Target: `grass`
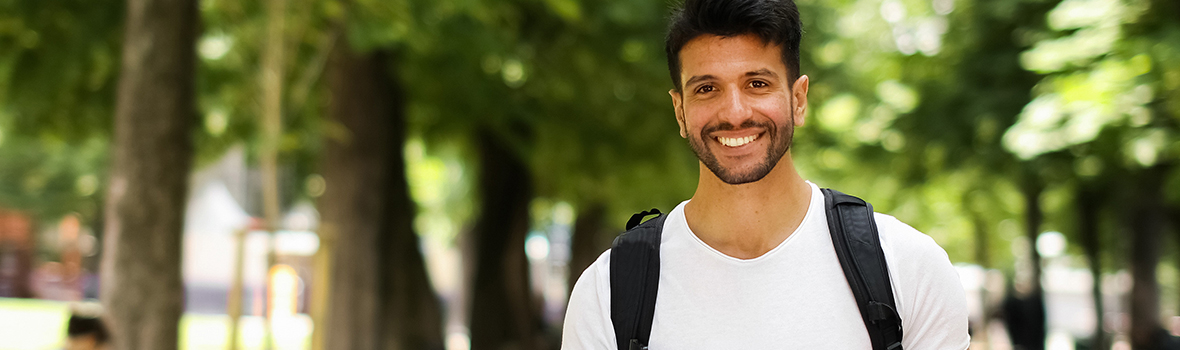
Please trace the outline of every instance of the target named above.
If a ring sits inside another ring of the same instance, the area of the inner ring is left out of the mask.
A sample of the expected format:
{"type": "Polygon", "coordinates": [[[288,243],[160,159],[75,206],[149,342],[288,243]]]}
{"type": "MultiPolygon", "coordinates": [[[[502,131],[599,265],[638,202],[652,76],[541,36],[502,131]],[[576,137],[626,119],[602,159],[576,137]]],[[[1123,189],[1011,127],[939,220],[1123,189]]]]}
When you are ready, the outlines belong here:
{"type": "MultiPolygon", "coordinates": [[[[40,350],[61,349],[64,345],[69,302],[28,299],[0,298],[0,350],[40,350]]],[[[229,317],[223,314],[203,314],[187,313],[181,318],[180,350],[215,350],[227,349],[229,317]]],[[[306,315],[300,314],[290,318],[274,320],[275,349],[305,349],[309,347],[312,323],[306,315]]],[[[242,318],[238,343],[241,350],[263,349],[264,321],[261,317],[247,316],[242,318]]]]}

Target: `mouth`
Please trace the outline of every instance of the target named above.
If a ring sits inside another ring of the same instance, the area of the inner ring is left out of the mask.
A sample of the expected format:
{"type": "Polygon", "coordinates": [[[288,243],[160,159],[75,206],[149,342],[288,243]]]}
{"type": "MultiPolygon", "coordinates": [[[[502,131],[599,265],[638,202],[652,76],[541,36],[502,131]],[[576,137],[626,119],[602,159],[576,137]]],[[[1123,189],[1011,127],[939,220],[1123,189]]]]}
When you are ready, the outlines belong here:
{"type": "Polygon", "coordinates": [[[716,140],[723,145],[728,147],[735,148],[743,146],[748,144],[758,139],[762,136],[762,132],[758,134],[741,137],[715,137],[715,141],[716,140]]]}

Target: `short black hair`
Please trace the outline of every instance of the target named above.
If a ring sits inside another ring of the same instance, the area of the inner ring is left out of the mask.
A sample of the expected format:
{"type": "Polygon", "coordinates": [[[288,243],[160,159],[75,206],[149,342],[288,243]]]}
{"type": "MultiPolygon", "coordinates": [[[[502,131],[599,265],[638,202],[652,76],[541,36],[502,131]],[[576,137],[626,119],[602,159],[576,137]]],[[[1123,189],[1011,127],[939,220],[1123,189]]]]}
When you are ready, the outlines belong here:
{"type": "Polygon", "coordinates": [[[94,339],[96,344],[105,344],[110,336],[100,317],[90,317],[75,315],[71,315],[67,323],[67,336],[72,338],[75,337],[83,337],[90,336],[94,339]]]}
{"type": "Polygon", "coordinates": [[[803,31],[797,7],[793,0],[686,0],[681,7],[674,10],[670,18],[666,41],[666,52],[669,69],[675,91],[681,91],[681,71],[680,52],[684,45],[699,36],[708,34],[725,37],[730,37],[748,34],[757,35],[765,44],[774,44],[780,46],[782,51],[782,61],[788,69],[788,79],[791,84],[800,76],[799,67],[799,48],[803,31]]]}

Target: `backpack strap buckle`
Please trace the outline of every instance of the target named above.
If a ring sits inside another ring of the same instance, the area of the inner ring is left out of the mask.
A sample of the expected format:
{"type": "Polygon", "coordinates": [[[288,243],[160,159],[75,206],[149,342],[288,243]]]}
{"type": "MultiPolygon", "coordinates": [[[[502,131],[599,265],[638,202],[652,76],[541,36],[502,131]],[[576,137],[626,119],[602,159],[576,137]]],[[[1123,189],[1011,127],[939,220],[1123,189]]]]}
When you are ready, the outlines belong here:
{"type": "Polygon", "coordinates": [[[648,350],[648,346],[640,344],[639,340],[637,339],[631,339],[629,345],[629,350],[648,350]]]}
{"type": "Polygon", "coordinates": [[[626,224],[625,230],[628,231],[642,223],[642,220],[646,217],[650,215],[658,215],[662,213],[656,208],[652,208],[652,209],[635,214],[633,214],[626,224]]]}
{"type": "Polygon", "coordinates": [[[899,330],[900,328],[900,317],[894,308],[888,304],[876,301],[869,301],[869,313],[870,321],[875,324],[881,325],[887,322],[894,323],[899,330]]]}
{"type": "Polygon", "coordinates": [[[894,342],[887,344],[886,350],[892,350],[901,349],[902,327],[899,314],[896,312],[895,308],[888,304],[876,301],[870,301],[869,304],[868,316],[872,324],[882,331],[887,332],[894,332],[896,338],[890,339],[894,342]]]}

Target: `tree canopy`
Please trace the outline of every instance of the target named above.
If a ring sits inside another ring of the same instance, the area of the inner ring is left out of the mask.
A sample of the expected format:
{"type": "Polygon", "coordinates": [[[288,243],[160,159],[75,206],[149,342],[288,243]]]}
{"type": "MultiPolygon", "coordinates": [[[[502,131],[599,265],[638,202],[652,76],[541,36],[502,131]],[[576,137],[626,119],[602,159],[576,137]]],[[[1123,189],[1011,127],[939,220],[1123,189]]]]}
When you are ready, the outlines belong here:
{"type": "MultiPolygon", "coordinates": [[[[1032,233],[1061,230],[1071,242],[1083,242],[1080,206],[1086,193],[1103,193],[1099,240],[1106,272],[1127,267],[1129,242],[1116,233],[1135,231],[1125,211],[1139,199],[1129,193],[1148,169],[1167,169],[1161,189],[1168,213],[1180,213],[1180,173],[1169,167],[1180,159],[1180,4],[1167,0],[798,0],[806,32],[801,46],[802,72],[812,78],[807,124],[796,133],[792,151],[802,175],[820,185],[855,194],[933,237],[955,262],[972,262],[1010,272],[1023,254],[1008,248],[1021,239],[1033,202],[1045,217],[1032,233]]],[[[605,210],[603,228],[618,229],[628,214],[653,207],[668,209],[692,195],[699,163],[675,130],[663,38],[670,5],[663,1],[587,0],[289,0],[285,10],[283,132],[278,144],[284,204],[322,195],[325,140],[348,139],[348,131],[326,115],[332,101],[323,76],[331,51],[343,45],[360,54],[379,52],[401,89],[406,119],[405,170],[417,209],[416,232],[455,243],[483,209],[478,202],[481,138],[491,134],[531,175],[533,201],[543,206],[605,210]]],[[[123,0],[79,1],[0,0],[0,207],[27,211],[46,223],[73,212],[98,227],[108,177],[125,10],[123,0]]],[[[253,165],[261,144],[262,57],[266,39],[266,8],[262,2],[200,1],[200,33],[196,41],[196,167],[213,162],[233,147],[244,146],[253,165]]],[[[1070,254],[1085,254],[1079,244],[1070,254]]]]}

